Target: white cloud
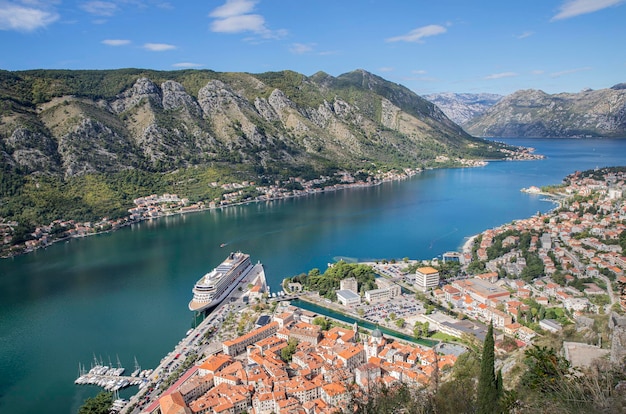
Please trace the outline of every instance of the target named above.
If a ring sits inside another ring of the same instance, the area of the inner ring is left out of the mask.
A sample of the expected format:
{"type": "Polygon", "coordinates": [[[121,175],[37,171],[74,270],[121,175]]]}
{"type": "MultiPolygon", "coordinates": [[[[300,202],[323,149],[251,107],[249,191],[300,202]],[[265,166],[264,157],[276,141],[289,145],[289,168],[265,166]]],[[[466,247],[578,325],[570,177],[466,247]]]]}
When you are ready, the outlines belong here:
{"type": "Polygon", "coordinates": [[[106,39],[102,41],[101,42],[101,43],[109,46],[122,46],[130,44],[131,42],[130,40],[122,39],[106,39]]]}
{"type": "Polygon", "coordinates": [[[551,73],[549,77],[556,78],[563,76],[579,72],[591,70],[593,68],[591,67],[581,67],[583,68],[578,68],[572,69],[556,72],[551,73]]]}
{"type": "Polygon", "coordinates": [[[59,15],[57,13],[18,5],[9,3],[0,3],[0,30],[13,30],[23,32],[30,32],[45,27],[59,19],[59,15]]]}
{"type": "Polygon", "coordinates": [[[102,1],[89,1],[91,2],[82,3],[80,6],[83,10],[91,14],[102,16],[112,16],[118,11],[118,7],[115,3],[102,1]]]}
{"type": "Polygon", "coordinates": [[[516,36],[517,39],[523,39],[531,36],[535,33],[531,31],[526,31],[521,34],[516,36]]]}
{"type": "Polygon", "coordinates": [[[413,70],[412,73],[414,74],[423,75],[427,74],[427,71],[425,70],[413,70]]]}
{"type": "Polygon", "coordinates": [[[624,2],[626,0],[567,0],[560,6],[559,11],[551,20],[552,21],[567,19],[573,17],[598,11],[609,7],[616,6],[624,2]]]}
{"type": "Polygon", "coordinates": [[[531,73],[533,75],[540,75],[544,73],[546,73],[542,70],[532,70],[531,73]]]}
{"type": "Polygon", "coordinates": [[[391,72],[395,70],[394,69],[393,67],[381,67],[377,70],[379,70],[379,72],[383,72],[383,73],[387,72],[391,72]]]}
{"type": "Polygon", "coordinates": [[[221,33],[236,33],[251,32],[260,35],[264,38],[278,38],[282,37],[286,34],[285,30],[272,31],[266,25],[265,19],[262,15],[251,13],[258,2],[257,0],[227,0],[225,4],[214,9],[208,16],[214,18],[210,26],[211,31],[221,33]]]}
{"type": "Polygon", "coordinates": [[[150,51],[164,51],[176,49],[176,46],[168,44],[158,43],[147,43],[143,45],[143,48],[150,51]]]}
{"type": "Polygon", "coordinates": [[[237,33],[251,31],[257,33],[263,33],[268,31],[265,25],[265,20],[261,15],[253,14],[249,14],[247,15],[231,16],[226,18],[214,20],[211,25],[211,30],[215,32],[226,33],[237,33]]]}
{"type": "Polygon", "coordinates": [[[484,79],[489,80],[505,78],[518,76],[518,73],[514,72],[504,72],[500,73],[497,73],[489,75],[484,77],[484,79]]]}
{"type": "Polygon", "coordinates": [[[246,14],[252,11],[257,2],[253,0],[228,0],[225,4],[213,10],[210,14],[211,17],[220,18],[224,18],[246,14]]]}
{"type": "Polygon", "coordinates": [[[445,27],[438,25],[430,25],[417,28],[404,35],[393,37],[386,39],[387,42],[395,42],[402,41],[407,42],[422,43],[424,38],[441,34],[446,33],[447,29],[445,27]]]}
{"type": "Polygon", "coordinates": [[[196,63],[186,62],[179,62],[181,63],[176,63],[172,65],[173,67],[182,68],[193,68],[200,67],[204,66],[204,65],[196,63]]]}
{"type": "Polygon", "coordinates": [[[308,53],[313,51],[313,48],[314,44],[311,44],[293,43],[289,49],[291,53],[298,54],[303,54],[308,53]]]}

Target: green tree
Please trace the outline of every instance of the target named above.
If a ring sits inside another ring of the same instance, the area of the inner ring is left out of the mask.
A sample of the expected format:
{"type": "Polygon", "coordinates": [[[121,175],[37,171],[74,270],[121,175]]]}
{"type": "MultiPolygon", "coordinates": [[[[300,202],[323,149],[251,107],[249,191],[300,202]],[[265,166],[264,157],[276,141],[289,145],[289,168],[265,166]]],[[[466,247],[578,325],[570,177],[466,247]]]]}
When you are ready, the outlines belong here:
{"type": "Polygon", "coordinates": [[[281,359],[286,362],[291,362],[293,354],[295,353],[297,349],[298,341],[294,338],[290,338],[288,341],[287,346],[281,349],[281,359]]]}
{"type": "Polygon", "coordinates": [[[103,391],[98,394],[94,397],[87,398],[84,404],[79,409],[78,414],[108,414],[113,402],[113,397],[112,393],[103,391]]]}
{"type": "Polygon", "coordinates": [[[495,360],[493,330],[493,324],[490,323],[484,343],[483,348],[480,371],[477,390],[477,412],[480,414],[493,414],[498,412],[498,401],[499,397],[498,384],[494,368],[495,360]]]}
{"type": "Polygon", "coordinates": [[[326,317],[322,316],[318,316],[313,319],[312,323],[315,325],[320,326],[320,329],[324,331],[329,329],[331,325],[331,322],[326,317]]]}

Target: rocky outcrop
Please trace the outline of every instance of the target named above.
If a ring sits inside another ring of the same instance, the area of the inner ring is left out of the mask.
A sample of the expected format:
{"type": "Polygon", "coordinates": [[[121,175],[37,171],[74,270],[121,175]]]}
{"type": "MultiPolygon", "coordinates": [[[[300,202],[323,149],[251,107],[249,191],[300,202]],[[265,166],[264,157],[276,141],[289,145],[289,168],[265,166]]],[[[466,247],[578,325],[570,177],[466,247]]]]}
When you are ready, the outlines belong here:
{"type": "Polygon", "coordinates": [[[184,110],[189,117],[197,117],[201,116],[201,109],[197,102],[189,95],[187,93],[182,85],[174,81],[169,80],[161,84],[162,96],[162,105],[165,110],[184,110]]]}
{"type": "Polygon", "coordinates": [[[135,83],[132,88],[121,94],[111,105],[111,106],[116,113],[121,113],[130,109],[144,102],[150,103],[160,107],[162,106],[162,95],[161,91],[155,83],[146,78],[140,78],[135,83]]]}
{"type": "Polygon", "coordinates": [[[77,175],[92,172],[112,172],[124,169],[136,159],[132,146],[126,138],[102,123],[92,119],[82,119],[73,130],[59,139],[59,153],[62,158],[63,169],[66,176],[77,175]]]}
{"type": "Polygon", "coordinates": [[[626,137],[626,90],[619,88],[598,90],[586,90],[575,94],[565,93],[550,95],[538,90],[524,90],[516,92],[504,98],[480,116],[465,124],[466,131],[478,136],[500,137],[626,137]]]}
{"type": "Polygon", "coordinates": [[[7,149],[11,154],[12,161],[21,168],[27,171],[58,171],[58,158],[56,157],[57,147],[56,142],[48,135],[41,132],[31,131],[25,128],[20,127],[15,129],[6,142],[7,149]]]}
{"type": "Polygon", "coordinates": [[[610,361],[615,364],[621,364],[622,367],[626,362],[626,316],[621,316],[615,313],[612,313],[609,319],[609,327],[611,330],[611,348],[610,361]]]}

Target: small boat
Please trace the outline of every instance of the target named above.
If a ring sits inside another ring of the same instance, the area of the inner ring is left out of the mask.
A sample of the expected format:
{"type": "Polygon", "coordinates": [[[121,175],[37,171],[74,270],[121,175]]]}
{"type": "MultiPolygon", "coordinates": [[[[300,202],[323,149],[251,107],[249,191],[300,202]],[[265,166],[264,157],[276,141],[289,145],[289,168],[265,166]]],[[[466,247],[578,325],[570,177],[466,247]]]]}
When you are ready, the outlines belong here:
{"type": "Polygon", "coordinates": [[[226,243],[222,243],[221,245],[220,243],[220,248],[222,248],[226,246],[227,244],[226,243]]]}

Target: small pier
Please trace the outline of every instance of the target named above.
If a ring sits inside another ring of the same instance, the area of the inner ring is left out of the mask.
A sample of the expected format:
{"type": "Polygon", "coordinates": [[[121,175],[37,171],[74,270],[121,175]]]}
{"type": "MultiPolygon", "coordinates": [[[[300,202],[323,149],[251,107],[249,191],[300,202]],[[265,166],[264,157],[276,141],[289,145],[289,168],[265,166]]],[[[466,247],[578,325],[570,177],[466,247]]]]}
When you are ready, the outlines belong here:
{"type": "Polygon", "coordinates": [[[94,385],[99,386],[108,391],[114,392],[129,386],[141,386],[148,382],[148,378],[153,370],[141,370],[135,359],[135,371],[129,376],[122,375],[125,370],[121,365],[118,357],[118,366],[117,368],[98,362],[94,355],[94,363],[89,371],[79,364],[79,374],[74,384],[81,385],[94,385]]]}

